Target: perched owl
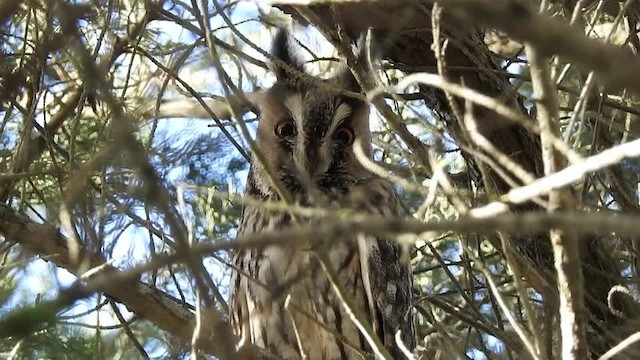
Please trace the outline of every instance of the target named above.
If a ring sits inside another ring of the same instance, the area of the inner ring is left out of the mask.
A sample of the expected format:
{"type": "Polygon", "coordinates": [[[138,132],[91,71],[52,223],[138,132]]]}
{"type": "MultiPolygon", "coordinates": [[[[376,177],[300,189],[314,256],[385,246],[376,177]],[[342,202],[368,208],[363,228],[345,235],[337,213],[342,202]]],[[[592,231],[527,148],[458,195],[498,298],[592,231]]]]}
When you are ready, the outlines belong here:
{"type": "MultiPolygon", "coordinates": [[[[411,273],[407,263],[401,261],[401,247],[381,236],[357,239],[344,236],[310,248],[305,246],[269,246],[241,249],[234,254],[233,261],[235,268],[231,281],[230,319],[235,332],[245,342],[250,342],[284,359],[358,359],[371,356],[371,348],[349,316],[333,289],[315,254],[322,251],[327,255],[343,286],[394,359],[405,359],[395,340],[398,330],[406,347],[413,350],[415,340],[412,315],[411,273]],[[284,308],[287,296],[295,307],[284,308]]],[[[267,92],[260,107],[261,111],[255,144],[292,199],[299,205],[350,210],[382,216],[400,216],[402,211],[391,183],[370,173],[355,157],[353,149],[354,141],[363,146],[365,154],[371,156],[368,104],[358,99],[341,94],[341,90],[356,92],[362,91],[348,69],[327,80],[303,78],[299,74],[303,72],[302,61],[291,51],[288,32],[280,30],[274,39],[272,54],[277,60],[270,66],[278,80],[267,92]]],[[[239,235],[276,231],[296,226],[314,224],[322,219],[293,218],[288,214],[264,210],[258,206],[245,206],[242,213],[239,235]]],[[[280,199],[266,171],[254,154],[246,188],[246,196],[263,201],[276,201],[280,199]]]]}

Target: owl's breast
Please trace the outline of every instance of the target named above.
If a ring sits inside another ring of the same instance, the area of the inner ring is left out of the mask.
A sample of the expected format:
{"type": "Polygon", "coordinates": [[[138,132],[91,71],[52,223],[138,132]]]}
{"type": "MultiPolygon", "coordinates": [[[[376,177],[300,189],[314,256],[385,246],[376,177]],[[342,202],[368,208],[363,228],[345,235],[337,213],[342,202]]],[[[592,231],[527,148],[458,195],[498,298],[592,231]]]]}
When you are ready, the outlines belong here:
{"type": "MultiPolygon", "coordinates": [[[[309,359],[342,359],[361,358],[353,348],[367,348],[354,324],[350,321],[340,301],[336,296],[326,275],[312,251],[305,246],[288,246],[284,245],[249,249],[237,252],[235,259],[236,266],[245,271],[247,276],[239,276],[235,283],[235,291],[242,294],[242,304],[232,304],[237,317],[236,329],[245,340],[251,342],[285,358],[299,358],[302,350],[309,359]]],[[[350,294],[360,309],[368,306],[362,282],[360,258],[357,246],[351,241],[330,241],[331,245],[322,249],[328,256],[332,266],[337,273],[341,284],[350,294]]],[[[263,226],[263,232],[289,226],[287,218],[258,220],[259,214],[252,214],[263,226]]],[[[245,231],[252,228],[246,226],[245,231]]]]}
{"type": "MultiPolygon", "coordinates": [[[[362,348],[367,352],[368,346],[334,290],[314,251],[321,251],[328,257],[331,266],[337,273],[339,282],[361,312],[371,317],[370,321],[377,327],[370,305],[376,294],[366,293],[371,287],[368,270],[369,255],[377,246],[377,240],[364,238],[358,239],[345,237],[314,241],[312,250],[299,239],[283,240],[277,245],[242,249],[235,254],[234,264],[245,273],[240,276],[236,274],[233,284],[232,305],[234,328],[243,339],[266,349],[284,358],[299,358],[302,352],[310,359],[344,359],[361,358],[362,348]]],[[[381,215],[396,215],[398,211],[396,199],[390,184],[374,179],[345,190],[325,192],[324,205],[341,209],[349,208],[356,211],[381,215]]],[[[337,220],[333,219],[299,219],[295,224],[287,214],[275,214],[259,208],[244,208],[240,233],[245,234],[276,232],[290,227],[337,220]]],[[[301,202],[310,202],[311,198],[297,199],[301,202]]]]}

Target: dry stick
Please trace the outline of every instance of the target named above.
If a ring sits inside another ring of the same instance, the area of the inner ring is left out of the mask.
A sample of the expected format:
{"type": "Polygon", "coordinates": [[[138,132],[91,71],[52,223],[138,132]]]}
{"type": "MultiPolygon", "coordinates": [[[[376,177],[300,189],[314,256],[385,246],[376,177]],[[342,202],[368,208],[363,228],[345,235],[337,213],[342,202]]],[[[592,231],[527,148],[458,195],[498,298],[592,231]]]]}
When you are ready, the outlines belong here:
{"type": "MultiPolygon", "coordinates": [[[[574,125],[577,120],[579,114],[583,113],[589,95],[593,88],[595,80],[595,72],[590,71],[580,93],[578,100],[575,105],[568,125],[565,130],[564,137],[565,141],[569,144],[574,125]]],[[[623,17],[628,8],[635,0],[626,0],[620,11],[617,15],[612,24],[612,27],[604,40],[604,44],[609,43],[612,37],[616,31],[623,17]]]]}
{"type": "MultiPolygon", "coordinates": [[[[198,356],[197,344],[202,340],[202,325],[204,312],[202,306],[202,299],[204,294],[206,297],[206,289],[204,289],[200,286],[196,286],[196,298],[195,324],[191,342],[191,349],[190,354],[192,359],[196,360],[198,356]]],[[[183,188],[177,186],[177,196],[179,208],[182,213],[181,215],[185,218],[185,224],[187,228],[187,240],[190,247],[193,245],[193,225],[187,212],[186,208],[186,204],[184,200],[184,196],[183,188]]],[[[228,313],[228,307],[225,307],[224,311],[228,313]]]]}
{"type": "MultiPolygon", "coordinates": [[[[191,0],[192,7],[197,20],[204,30],[207,48],[213,60],[217,72],[218,78],[226,96],[228,101],[230,86],[234,91],[235,95],[244,101],[248,102],[244,96],[228,79],[221,64],[220,59],[214,45],[213,35],[210,27],[208,9],[208,1],[202,0],[201,4],[204,17],[198,9],[198,5],[195,0],[191,0]]],[[[264,158],[259,156],[262,154],[256,154],[256,145],[248,135],[248,130],[242,118],[235,110],[230,102],[232,113],[239,123],[241,128],[242,133],[254,154],[256,156],[264,163],[264,158]]],[[[273,185],[278,191],[281,197],[288,199],[286,194],[281,188],[281,184],[275,176],[271,168],[266,164],[266,171],[270,178],[273,185]]],[[[217,10],[219,14],[226,18],[218,3],[214,1],[217,10]]],[[[198,331],[194,331],[194,337],[193,339],[194,345],[197,341],[198,331]]],[[[193,350],[191,358],[196,359],[198,355],[193,350]]],[[[198,314],[201,310],[199,305],[196,317],[199,320],[198,314]]],[[[230,351],[229,355],[233,357],[238,356],[230,351]]]]}
{"type": "MultiPolygon", "coordinates": [[[[560,59],[556,55],[553,59],[553,64],[551,68],[551,74],[553,79],[555,79],[556,86],[558,87],[568,73],[571,66],[570,62],[564,66],[559,75],[558,72],[558,68],[560,64],[560,59]]],[[[579,0],[575,2],[569,24],[574,27],[578,19],[582,14],[582,9],[586,0],[579,0]]]]}
{"type": "MultiPolygon", "coordinates": [[[[155,191],[157,198],[149,198],[164,212],[167,217],[171,233],[176,241],[175,245],[178,252],[183,251],[189,247],[189,243],[184,236],[187,231],[184,223],[178,214],[174,213],[173,209],[170,205],[170,196],[164,187],[160,184],[160,180],[155,173],[147,168],[148,163],[144,157],[137,159],[140,172],[144,180],[148,182],[155,191]]],[[[117,122],[114,125],[114,129],[121,132],[122,137],[131,139],[126,143],[130,146],[130,150],[135,150],[140,143],[133,136],[132,128],[127,127],[131,121],[127,121],[127,124],[122,122],[126,115],[118,105],[114,103],[112,98],[106,90],[104,96],[106,102],[113,114],[112,119],[117,122]]],[[[194,281],[199,292],[206,293],[207,285],[213,283],[200,259],[189,257],[186,262],[190,270],[194,276],[194,281]]],[[[226,303],[216,287],[210,287],[216,299],[224,310],[228,309],[226,303]]],[[[202,298],[209,308],[215,306],[208,296],[207,296],[202,298]]],[[[198,316],[196,325],[197,329],[201,318],[198,316]]],[[[88,67],[89,72],[95,70],[88,67]]],[[[195,339],[197,332],[194,332],[195,339]]]]}
{"type": "MultiPolygon", "coordinates": [[[[308,356],[304,349],[296,321],[292,313],[289,311],[287,313],[291,322],[294,333],[296,338],[296,342],[298,347],[298,351],[302,358],[307,360],[308,356]]],[[[287,294],[284,305],[285,310],[289,310],[290,304],[291,298],[291,294],[287,294]]]]}
{"type": "MultiPolygon", "coordinates": [[[[350,220],[339,217],[328,217],[320,226],[316,225],[289,229],[282,231],[240,236],[234,242],[224,241],[202,242],[193,246],[190,250],[193,254],[209,254],[216,251],[286,244],[291,246],[302,244],[309,238],[312,244],[337,234],[420,234],[431,232],[461,231],[484,233],[499,231],[507,233],[523,233],[542,232],[550,228],[575,229],[582,234],[615,232],[619,235],[637,234],[637,225],[640,221],[640,216],[608,213],[541,213],[504,214],[497,217],[487,218],[464,217],[456,220],[445,220],[427,223],[411,219],[404,220],[371,216],[353,216],[350,220]]],[[[0,203],[0,232],[12,241],[22,244],[33,252],[42,256],[49,256],[56,265],[76,273],[78,264],[72,263],[69,258],[68,249],[69,239],[64,237],[48,224],[37,224],[26,218],[19,216],[9,207],[0,203]]],[[[179,253],[168,255],[158,255],[151,261],[128,270],[138,274],[176,262],[183,258],[184,254],[179,253]]],[[[102,266],[105,262],[98,255],[90,254],[83,248],[84,259],[91,259],[90,267],[102,266]]],[[[96,274],[115,271],[112,267],[108,266],[96,274]]]]}
{"type": "MultiPolygon", "coordinates": [[[[162,102],[157,117],[162,119],[169,118],[176,118],[185,117],[203,119],[210,119],[210,115],[206,111],[198,102],[187,98],[170,100],[162,102]]],[[[203,99],[203,101],[219,120],[227,120],[221,124],[224,127],[237,125],[236,123],[228,120],[232,117],[230,106],[224,99],[211,98],[213,99],[203,99]]],[[[449,70],[472,71],[478,71],[496,73],[500,73],[509,78],[522,80],[530,82],[530,76],[523,74],[518,74],[510,73],[500,70],[493,70],[469,67],[467,66],[448,66],[449,70]]],[[[636,115],[640,115],[640,109],[625,104],[617,100],[610,98],[603,98],[603,105],[629,113],[636,115]]],[[[142,99],[140,102],[135,103],[142,119],[147,120],[154,117],[154,113],[155,101],[150,101],[142,99]]],[[[253,107],[257,106],[261,100],[264,92],[260,88],[252,92],[244,92],[245,97],[253,107]]],[[[404,93],[400,94],[385,94],[385,98],[403,101],[412,101],[420,99],[419,94],[412,93],[408,94],[404,93]]],[[[239,99],[232,97],[231,100],[243,114],[247,112],[251,109],[239,99]]],[[[557,84],[558,90],[564,92],[574,95],[578,95],[580,93],[560,84],[557,84]]],[[[91,110],[87,110],[83,115],[92,116],[91,110]]],[[[218,127],[218,124],[210,125],[218,127]]],[[[326,88],[331,88],[328,84],[326,88]]],[[[140,47],[135,50],[139,51],[140,47]]]]}
{"type": "MultiPolygon", "coordinates": [[[[511,244],[506,239],[507,234],[498,231],[498,236],[500,240],[507,263],[512,272],[517,291],[519,296],[522,301],[526,316],[529,320],[530,329],[534,339],[534,344],[541,359],[546,359],[547,355],[544,349],[544,342],[538,338],[542,333],[534,312],[530,303],[526,288],[521,279],[520,271],[520,267],[524,263],[517,256],[513,249],[511,244]]],[[[487,171],[484,164],[480,164],[480,169],[488,193],[496,193],[490,176],[487,176],[487,171]]],[[[475,120],[470,109],[465,117],[465,122],[469,124],[475,124],[475,120]]],[[[476,216],[482,216],[482,209],[474,209],[471,213],[476,216]]],[[[529,277],[539,277],[540,275],[534,270],[528,272],[529,277]]],[[[470,131],[473,137],[473,131],[470,131]]],[[[496,166],[494,170],[498,169],[496,166]]]]}
{"type": "Polygon", "coordinates": [[[451,337],[447,331],[441,323],[435,317],[432,309],[434,305],[430,303],[428,311],[424,306],[415,306],[416,310],[425,318],[426,318],[441,336],[442,336],[443,342],[447,349],[449,354],[453,353],[458,356],[450,356],[455,359],[465,359],[470,360],[470,359],[461,348],[451,337]]]}
{"type": "Polygon", "coordinates": [[[583,176],[591,172],[594,172],[619,163],[626,158],[634,158],[640,156],[640,138],[633,141],[613,147],[567,167],[554,173],[539,179],[530,184],[511,190],[504,196],[504,200],[513,203],[522,203],[528,201],[532,198],[548,194],[552,190],[560,188],[582,179],[583,176]]]}
{"type": "MultiPolygon", "coordinates": [[[[307,239],[326,239],[337,233],[362,232],[374,234],[385,233],[422,233],[430,231],[474,231],[490,233],[497,230],[502,230],[508,233],[520,233],[541,232],[552,227],[570,229],[574,228],[586,233],[591,232],[607,233],[616,231],[621,235],[636,234],[640,217],[607,213],[598,214],[570,213],[547,214],[543,213],[534,214],[507,214],[492,218],[462,218],[458,220],[424,223],[419,221],[369,217],[346,221],[328,219],[321,227],[309,227],[279,232],[239,237],[235,242],[222,241],[211,243],[201,243],[188,250],[194,254],[209,254],[215,251],[275,244],[300,244],[307,239]]],[[[137,290],[141,285],[124,292],[121,287],[109,287],[108,284],[120,284],[127,279],[131,279],[147,271],[179,261],[185,254],[160,255],[149,262],[135,267],[123,273],[108,271],[104,279],[93,284],[95,289],[106,289],[106,293],[117,294],[117,298],[132,309],[148,318],[168,331],[173,330],[175,334],[184,341],[191,337],[185,333],[185,324],[171,322],[169,316],[192,318],[181,306],[175,314],[168,312],[163,315],[158,311],[169,311],[174,306],[161,310],[161,299],[153,299],[151,304],[143,305],[145,294],[137,290]]],[[[13,215],[13,210],[0,204],[0,232],[12,241],[19,242],[36,253],[44,256],[58,254],[50,259],[59,266],[76,272],[60,239],[66,244],[69,240],[63,238],[51,227],[45,224],[33,224],[28,219],[19,220],[13,215]],[[22,220],[31,223],[26,230],[20,224],[22,220]]],[[[94,267],[102,261],[90,256],[94,267]]],[[[214,353],[220,354],[220,349],[216,350],[210,346],[205,347],[214,353]]],[[[221,344],[219,338],[216,344],[221,344]]]]}
{"type": "Polygon", "coordinates": [[[462,197],[458,193],[451,182],[446,172],[442,163],[436,161],[434,154],[430,151],[430,162],[433,173],[432,180],[436,182],[439,185],[447,199],[456,209],[460,215],[466,215],[469,210],[469,207],[462,197]]]}
{"type": "MultiPolygon", "coordinates": [[[[449,81],[445,70],[446,66],[445,57],[445,53],[447,41],[444,41],[444,47],[441,43],[441,31],[442,9],[437,2],[435,2],[432,9],[432,27],[433,39],[432,48],[436,62],[438,74],[446,81],[449,81]]],[[[442,89],[449,104],[453,116],[459,120],[463,118],[463,113],[450,92],[446,89],[442,89]]],[[[464,136],[464,133],[460,135],[464,136]]]]}
{"type": "MultiPolygon", "coordinates": [[[[522,168],[505,155],[496,150],[490,151],[495,148],[476,130],[475,122],[471,121],[472,126],[470,126],[468,119],[473,120],[472,113],[472,109],[469,100],[465,101],[465,105],[467,106],[466,113],[462,112],[452,93],[449,89],[450,87],[446,86],[441,88],[448,102],[454,117],[461,121],[464,119],[467,124],[468,130],[468,134],[462,131],[458,136],[465,137],[470,137],[466,142],[472,144],[474,143],[484,149],[488,154],[493,156],[515,175],[519,176],[521,181],[528,183],[520,173],[527,173],[523,170],[518,172],[516,171],[522,168]]],[[[445,72],[446,65],[445,58],[446,40],[442,46],[440,40],[442,13],[442,9],[437,2],[433,4],[432,13],[432,25],[433,41],[432,48],[436,62],[438,73],[445,82],[449,82],[445,72]]],[[[460,201],[453,191],[447,189],[445,180],[441,185],[450,201],[453,203],[460,214],[465,214],[468,210],[462,201],[460,201]]],[[[502,170],[500,166],[494,165],[492,161],[489,165],[508,183],[513,183],[510,179],[502,170]]],[[[442,178],[447,180],[446,176],[442,168],[432,163],[433,168],[434,178],[442,178]]],[[[482,160],[489,158],[480,152],[465,145],[467,151],[482,160]]],[[[479,164],[482,173],[483,164],[479,164]]],[[[485,179],[487,175],[483,173],[485,179]]]]}
{"type": "MultiPolygon", "coordinates": [[[[492,193],[496,195],[495,184],[490,175],[489,177],[489,171],[485,163],[479,161],[478,166],[483,182],[486,189],[487,193],[492,193]]],[[[492,306],[495,313],[499,320],[500,328],[504,326],[501,317],[500,319],[498,309],[501,308],[500,299],[498,299],[496,294],[490,292],[493,296],[490,297],[492,306]]],[[[503,243],[503,251],[509,265],[511,263],[508,254],[511,250],[510,248],[506,248],[503,243]]],[[[466,100],[467,112],[467,117],[472,118],[471,103],[466,100]]],[[[539,353],[538,340],[538,334],[533,334],[534,338],[534,344],[539,353]]],[[[467,256],[470,258],[475,258],[475,255],[471,251],[467,250],[467,256]]],[[[469,210],[468,215],[475,216],[482,215],[482,213],[475,213],[469,210]]],[[[484,258],[482,256],[478,259],[483,261],[478,265],[485,267],[484,258]]],[[[494,171],[500,173],[500,167],[497,166],[493,167],[494,171]]],[[[507,355],[510,359],[512,358],[511,353],[507,351],[507,355]]],[[[535,321],[535,318],[529,316],[529,321],[535,321]]],[[[502,175],[504,179],[508,181],[508,177],[502,175]]],[[[518,276],[517,272],[514,272],[514,276],[518,276]]],[[[506,313],[505,316],[509,317],[511,315],[506,313]]],[[[521,297],[526,301],[527,297],[521,297]]],[[[506,321],[511,321],[508,317],[506,321]]],[[[536,326],[531,325],[533,329],[536,326]]],[[[478,153],[483,156],[483,153],[478,153]]],[[[525,346],[524,341],[522,346],[525,346]]],[[[467,122],[470,120],[464,120],[467,122]]],[[[517,186],[516,184],[511,186],[517,186]]],[[[466,250],[466,245],[464,249],[466,250]]],[[[515,288],[519,290],[518,287],[515,288]]]]}
{"type": "Polygon", "coordinates": [[[479,322],[486,324],[487,322],[486,316],[481,314],[478,309],[474,307],[474,303],[467,293],[464,291],[462,286],[455,276],[454,276],[446,265],[443,258],[439,255],[438,251],[434,248],[432,244],[428,243],[426,244],[430,251],[437,261],[441,264],[441,268],[445,274],[450,280],[468,305],[472,312],[476,315],[479,322]]]}
{"type": "Polygon", "coordinates": [[[481,260],[479,259],[469,251],[467,251],[467,255],[473,260],[475,264],[483,274],[491,290],[494,295],[499,306],[505,315],[508,321],[515,331],[532,357],[536,360],[540,359],[536,346],[529,341],[530,334],[527,334],[514,317],[509,307],[506,303],[495,282],[491,273],[481,260]]]}
{"type": "MultiPolygon", "coordinates": [[[[445,89],[452,94],[465,99],[476,105],[482,106],[500,115],[506,119],[512,121],[537,134],[540,134],[540,128],[530,121],[531,119],[496,100],[475,90],[459,84],[449,82],[438,75],[427,73],[414,73],[405,77],[385,92],[393,93],[398,92],[415,83],[421,83],[430,86],[436,87],[443,90],[445,89]]],[[[557,135],[550,140],[555,148],[568,158],[571,163],[578,161],[581,157],[563,142],[557,135]]],[[[376,89],[369,96],[376,96],[381,92],[386,91],[383,89],[376,89]]]]}
{"type": "Polygon", "coordinates": [[[635,343],[640,341],[640,332],[636,332],[629,336],[622,341],[618,344],[609,350],[597,360],[607,360],[612,359],[618,354],[624,351],[628,347],[629,347],[635,343]]]}
{"type": "Polygon", "coordinates": [[[223,250],[252,248],[258,246],[281,245],[295,246],[305,244],[308,240],[312,246],[319,241],[329,239],[341,235],[362,233],[366,235],[393,234],[421,234],[429,232],[444,232],[449,231],[464,232],[492,233],[499,231],[515,234],[524,234],[548,231],[552,228],[565,229],[573,229],[581,234],[597,233],[606,234],[613,232],[619,235],[637,234],[637,225],[640,221],[640,216],[610,213],[598,213],[560,212],[555,214],[543,213],[502,214],[500,216],[484,218],[464,217],[454,220],[441,220],[427,223],[412,219],[404,219],[373,216],[361,216],[355,215],[348,219],[340,216],[326,217],[321,225],[298,227],[280,231],[240,236],[235,242],[219,241],[212,243],[201,242],[193,246],[191,251],[198,254],[206,254],[223,250]]]}
{"type": "MultiPolygon", "coordinates": [[[[520,264],[516,262],[513,250],[511,246],[506,240],[506,234],[498,232],[498,236],[500,240],[507,263],[512,272],[518,295],[522,301],[526,316],[529,320],[529,331],[533,338],[533,346],[537,354],[532,354],[533,358],[546,359],[546,355],[543,343],[540,338],[541,333],[539,325],[532,307],[524,285],[522,281],[519,269],[520,264]]],[[[471,102],[467,100],[465,103],[467,108],[463,120],[469,129],[470,137],[476,141],[481,140],[485,140],[487,145],[484,150],[498,159],[501,157],[495,155],[502,154],[489,143],[478,131],[472,109],[471,102]]],[[[491,176],[488,176],[488,171],[485,164],[479,163],[479,167],[487,192],[495,194],[497,193],[491,176]]],[[[502,299],[496,298],[500,295],[491,291],[494,296],[490,298],[495,308],[495,303],[504,310],[502,306],[502,299]]],[[[465,246],[464,249],[468,256],[474,258],[472,251],[465,246]]],[[[504,161],[505,167],[513,173],[518,174],[508,167],[509,161],[504,161]]],[[[511,319],[512,314],[505,314],[509,323],[513,323],[511,319]]],[[[522,339],[525,346],[530,350],[526,339],[522,339]]],[[[516,331],[517,335],[521,336],[521,332],[516,331]]],[[[494,167],[495,172],[500,167],[494,167]]],[[[484,262],[480,266],[485,267],[484,262]]],[[[499,314],[497,309],[493,310],[499,314]]],[[[526,173],[523,169],[522,173],[526,173]]],[[[521,181],[525,181],[521,177],[521,181]]]]}
{"type": "Polygon", "coordinates": [[[407,359],[408,360],[414,360],[415,358],[412,353],[410,349],[405,345],[401,337],[401,333],[399,330],[395,335],[394,340],[395,340],[399,350],[400,350],[407,359]]]}
{"type": "Polygon", "coordinates": [[[547,350],[544,341],[540,338],[543,333],[530,299],[526,290],[527,288],[523,281],[523,276],[520,270],[520,265],[516,259],[514,251],[511,245],[508,241],[508,235],[498,231],[498,236],[501,242],[507,265],[513,274],[513,278],[518,295],[521,300],[524,309],[525,315],[529,320],[529,323],[537,352],[538,357],[542,360],[548,359],[547,350]]]}
{"type": "MultiPolygon", "coordinates": [[[[289,204],[293,202],[291,196],[285,187],[273,166],[267,162],[266,158],[262,152],[257,146],[251,137],[247,126],[242,117],[242,112],[237,110],[235,104],[229,101],[232,95],[243,100],[243,102],[248,102],[242,91],[233,84],[223,67],[215,45],[215,38],[211,32],[208,15],[203,18],[198,14],[198,18],[205,30],[205,37],[208,51],[212,58],[214,66],[227,101],[230,105],[230,109],[233,116],[237,121],[244,139],[251,149],[253,157],[259,163],[255,166],[260,166],[264,169],[271,184],[282,199],[289,204]]],[[[214,5],[228,26],[238,34],[239,33],[232,22],[228,18],[220,8],[220,5],[214,0],[214,5]]],[[[207,14],[207,0],[202,0],[203,11],[207,14]]],[[[193,1],[194,9],[197,13],[197,4],[193,1]]],[[[270,54],[262,52],[266,55],[270,54]]]]}
{"type": "Polygon", "coordinates": [[[112,310],[116,316],[127,336],[138,352],[143,359],[150,359],[150,358],[143,346],[140,343],[131,328],[130,324],[139,319],[135,314],[130,320],[126,320],[119,309],[116,304],[114,300],[108,300],[112,310]]]}
{"type": "Polygon", "coordinates": [[[251,159],[244,149],[226,129],[216,114],[208,105],[202,97],[192,87],[179,77],[177,73],[171,69],[165,66],[146,51],[140,47],[136,47],[137,52],[141,54],[153,63],[179,83],[194,97],[210,117],[217,125],[225,136],[233,145],[244,158],[248,161],[251,159]]]}
{"type": "Polygon", "coordinates": [[[492,327],[493,324],[488,324],[478,321],[467,313],[462,311],[456,306],[452,305],[444,300],[441,300],[437,295],[429,295],[416,299],[416,305],[423,301],[428,302],[461,321],[471,327],[495,337],[504,343],[506,346],[514,351],[521,351],[523,347],[522,343],[518,341],[516,336],[499,328],[492,327]]]}
{"type": "Polygon", "coordinates": [[[361,139],[356,139],[352,147],[355,156],[359,163],[369,171],[378,176],[386,179],[408,191],[416,193],[425,196],[429,196],[429,191],[423,186],[407,180],[402,177],[389,172],[369,158],[365,153],[363,149],[363,145],[361,139]]]}
{"type": "Polygon", "coordinates": [[[311,244],[338,234],[350,234],[363,233],[369,235],[387,234],[391,235],[408,234],[422,234],[428,232],[475,232],[489,234],[499,231],[515,234],[524,234],[547,231],[550,229],[573,230],[580,234],[604,234],[615,233],[621,236],[637,235],[640,216],[619,214],[611,212],[595,213],[567,212],[559,212],[552,214],[542,213],[500,214],[500,216],[479,218],[465,216],[455,220],[445,220],[426,223],[419,220],[360,215],[353,215],[347,219],[339,215],[326,217],[323,226],[316,225],[292,228],[286,231],[270,232],[264,234],[238,237],[236,242],[223,241],[219,243],[201,243],[194,245],[192,251],[203,254],[216,251],[272,245],[302,245],[307,237],[311,244]]]}
{"type": "MultiPolygon", "coordinates": [[[[466,66],[450,66],[449,68],[453,70],[479,71],[496,73],[501,74],[509,78],[514,79],[522,80],[530,82],[532,78],[527,74],[519,74],[511,73],[501,70],[497,70],[483,69],[466,66]]],[[[604,105],[630,113],[637,115],[640,115],[640,109],[627,105],[620,100],[620,101],[609,98],[604,98],[603,103],[604,105]]],[[[574,95],[579,95],[579,92],[567,86],[565,86],[556,82],[557,90],[574,95]]],[[[412,96],[406,95],[402,99],[412,100],[412,96]]]]}
{"type": "MultiPolygon", "coordinates": [[[[160,107],[166,91],[171,81],[171,76],[165,73],[161,76],[162,82],[151,110],[152,114],[152,126],[148,138],[145,150],[149,154],[158,128],[160,107]]],[[[182,52],[173,62],[171,69],[176,72],[186,61],[197,45],[201,42],[198,40],[181,50],[182,52]]],[[[145,228],[148,228],[147,232],[148,236],[148,246],[150,257],[154,257],[157,251],[151,226],[145,226],[145,228]]],[[[171,268],[168,268],[170,275],[176,286],[177,290],[184,302],[184,297],[179,284],[171,268]]],[[[144,210],[146,221],[150,223],[151,208],[149,204],[145,203],[144,210]]],[[[157,282],[157,269],[150,274],[150,283],[155,286],[157,282]]],[[[165,243],[166,241],[164,236],[158,237],[165,243]]],[[[218,296],[219,292],[214,292],[214,296],[218,296]]],[[[226,304],[223,298],[220,304],[226,304]]],[[[137,51],[133,52],[137,55],[137,51]]],[[[189,113],[188,110],[184,113],[189,113]]]]}
{"type": "Polygon", "coordinates": [[[470,137],[473,142],[477,146],[495,159],[498,164],[502,166],[524,184],[528,184],[535,181],[535,176],[529,172],[516,162],[508,155],[504,153],[494,146],[492,142],[485,137],[478,128],[478,126],[472,111],[466,111],[464,118],[464,122],[467,128],[470,137]]]}
{"type": "MultiPolygon", "coordinates": [[[[498,236],[502,246],[507,265],[513,274],[514,281],[519,297],[522,301],[525,313],[529,321],[530,331],[533,337],[533,343],[537,352],[537,356],[541,359],[546,359],[547,355],[544,349],[544,343],[540,338],[542,333],[526,291],[526,287],[523,283],[520,271],[520,265],[517,261],[511,244],[507,242],[507,234],[498,231],[498,236]]],[[[499,150],[494,148],[492,144],[479,133],[469,100],[467,103],[467,110],[464,117],[464,122],[469,129],[470,137],[479,144],[485,145],[485,151],[495,156],[499,161],[503,155],[499,150]]],[[[521,181],[533,181],[533,176],[528,174],[523,168],[520,173],[509,167],[509,163],[520,169],[519,165],[507,158],[501,161],[504,166],[514,174],[519,175],[521,181]]],[[[488,193],[496,194],[497,192],[490,176],[487,176],[485,166],[481,166],[480,169],[488,193]]]]}
{"type": "MultiPolygon", "coordinates": [[[[158,104],[155,100],[142,100],[136,104],[138,110],[142,119],[159,119],[179,117],[210,119],[211,117],[199,103],[188,98],[181,98],[162,101],[158,104]]],[[[236,122],[230,121],[232,117],[230,102],[234,104],[238,104],[238,108],[243,114],[249,111],[250,107],[238,98],[233,96],[228,99],[221,99],[215,98],[203,99],[203,101],[215,116],[219,119],[225,121],[220,124],[214,124],[210,126],[220,127],[235,126],[236,122]]],[[[257,90],[252,92],[245,92],[244,95],[253,107],[257,107],[264,95],[264,90],[257,90]]],[[[171,79],[171,75],[167,78],[171,79]]]]}
{"type": "MultiPolygon", "coordinates": [[[[559,294],[559,305],[562,342],[562,359],[574,359],[578,360],[587,358],[587,348],[584,315],[585,311],[583,288],[583,278],[579,252],[578,237],[574,232],[552,229],[550,235],[554,256],[559,294]]],[[[562,169],[566,163],[559,153],[554,150],[552,138],[557,137],[559,120],[558,107],[555,88],[550,76],[549,66],[546,59],[532,43],[525,43],[525,50],[529,60],[533,89],[537,97],[541,144],[545,175],[550,175],[562,169]]],[[[572,194],[569,187],[550,191],[548,211],[551,213],[570,206],[572,194]]]]}

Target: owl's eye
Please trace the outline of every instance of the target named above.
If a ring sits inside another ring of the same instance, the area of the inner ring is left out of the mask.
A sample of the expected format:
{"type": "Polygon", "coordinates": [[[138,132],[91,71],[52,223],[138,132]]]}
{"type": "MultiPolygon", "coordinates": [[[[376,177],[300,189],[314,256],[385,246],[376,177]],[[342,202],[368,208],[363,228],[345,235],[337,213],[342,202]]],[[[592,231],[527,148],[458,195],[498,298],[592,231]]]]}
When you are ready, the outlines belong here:
{"type": "Polygon", "coordinates": [[[354,131],[353,129],[347,126],[343,126],[336,131],[333,137],[337,141],[347,146],[352,144],[355,138],[354,131]]]}
{"type": "Polygon", "coordinates": [[[275,129],[275,132],[278,137],[285,138],[291,137],[296,135],[297,131],[296,127],[293,121],[293,120],[288,119],[290,120],[285,120],[278,123],[275,129]]]}

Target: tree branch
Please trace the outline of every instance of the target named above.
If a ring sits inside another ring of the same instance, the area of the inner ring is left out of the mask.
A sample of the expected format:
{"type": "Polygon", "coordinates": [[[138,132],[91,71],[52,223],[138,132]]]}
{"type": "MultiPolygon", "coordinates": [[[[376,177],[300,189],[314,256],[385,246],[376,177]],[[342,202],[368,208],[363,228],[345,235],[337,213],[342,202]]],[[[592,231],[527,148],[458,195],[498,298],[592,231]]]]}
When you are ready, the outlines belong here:
{"type": "MultiPolygon", "coordinates": [[[[195,324],[195,316],[189,309],[163,292],[136,279],[145,267],[129,272],[123,272],[107,264],[101,254],[90,252],[83,246],[62,235],[56,228],[48,224],[39,224],[20,214],[4,204],[0,204],[0,233],[10,242],[18,243],[31,252],[80,277],[93,269],[99,269],[100,276],[94,281],[106,295],[125,305],[129,310],[150,321],[185,344],[190,344],[195,324]]],[[[244,359],[261,359],[258,348],[245,346],[237,353],[233,350],[238,341],[225,319],[213,311],[206,315],[207,323],[201,331],[203,342],[198,344],[200,350],[223,359],[235,358],[244,359]]]]}
{"type": "MultiPolygon", "coordinates": [[[[583,289],[583,277],[578,244],[579,240],[575,232],[552,229],[550,235],[554,256],[560,304],[560,320],[562,340],[562,359],[586,359],[588,347],[586,343],[585,330],[585,311],[583,289]]],[[[538,105],[538,114],[545,175],[549,176],[559,171],[566,166],[566,161],[559,152],[554,149],[553,139],[559,137],[559,114],[555,88],[552,83],[548,60],[540,54],[537,48],[530,43],[526,43],[525,47],[531,70],[532,83],[538,105]]],[[[570,207],[573,199],[570,187],[565,186],[551,191],[550,190],[548,212],[553,213],[570,207]]]]}

